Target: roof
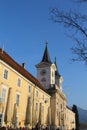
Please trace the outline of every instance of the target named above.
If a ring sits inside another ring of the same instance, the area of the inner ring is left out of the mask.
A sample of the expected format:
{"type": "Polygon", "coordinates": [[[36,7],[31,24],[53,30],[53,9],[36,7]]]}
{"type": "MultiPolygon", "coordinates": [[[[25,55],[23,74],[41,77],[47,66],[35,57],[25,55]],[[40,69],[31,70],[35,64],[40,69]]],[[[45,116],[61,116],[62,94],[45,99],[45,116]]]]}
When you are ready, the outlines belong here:
{"type": "Polygon", "coordinates": [[[45,49],[41,63],[42,62],[46,62],[52,64],[49,53],[48,49],[48,45],[47,47],[48,43],[46,41],[46,45],[45,49]]]}
{"type": "Polygon", "coordinates": [[[33,83],[38,87],[46,92],[48,92],[46,90],[34,76],[27,71],[24,67],[20,65],[14,60],[4,51],[0,48],[0,59],[10,66],[15,70],[25,77],[26,78],[33,83]]]}
{"type": "Polygon", "coordinates": [[[56,67],[55,75],[59,77],[61,77],[60,73],[59,75],[58,67],[56,61],[56,57],[55,59],[55,63],[54,63],[56,67]]]}

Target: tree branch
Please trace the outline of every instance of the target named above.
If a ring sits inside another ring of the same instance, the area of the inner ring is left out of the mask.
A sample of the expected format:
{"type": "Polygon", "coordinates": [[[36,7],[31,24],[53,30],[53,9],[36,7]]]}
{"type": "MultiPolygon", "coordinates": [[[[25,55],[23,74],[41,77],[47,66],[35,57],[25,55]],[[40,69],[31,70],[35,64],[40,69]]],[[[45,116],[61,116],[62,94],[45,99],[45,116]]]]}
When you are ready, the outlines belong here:
{"type": "Polygon", "coordinates": [[[64,11],[59,11],[58,8],[52,8],[50,11],[51,16],[50,18],[54,23],[58,23],[63,25],[65,27],[69,29],[70,27],[72,30],[72,34],[74,31],[74,34],[70,37],[73,38],[76,44],[76,48],[75,46],[71,48],[73,55],[74,53],[77,57],[72,60],[75,61],[84,61],[87,65],[87,15],[82,15],[78,13],[73,13],[75,12],[69,11],[68,13],[62,12],[64,11]]]}
{"type": "Polygon", "coordinates": [[[52,8],[50,12],[51,14],[51,15],[50,19],[55,23],[63,24],[65,26],[63,27],[68,27],[78,31],[83,35],[86,37],[87,37],[87,30],[86,25],[87,27],[86,23],[87,25],[87,16],[85,15],[77,14],[73,12],[70,11],[69,13],[64,13],[62,10],[61,12],[57,9],[59,8],[52,8]]]}

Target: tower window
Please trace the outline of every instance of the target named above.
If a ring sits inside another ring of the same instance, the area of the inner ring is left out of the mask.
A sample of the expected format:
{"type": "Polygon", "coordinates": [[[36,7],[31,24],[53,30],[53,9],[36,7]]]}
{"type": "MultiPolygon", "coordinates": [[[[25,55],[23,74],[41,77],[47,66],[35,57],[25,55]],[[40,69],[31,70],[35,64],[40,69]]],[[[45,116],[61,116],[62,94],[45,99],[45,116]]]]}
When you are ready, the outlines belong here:
{"type": "Polygon", "coordinates": [[[41,82],[46,82],[46,80],[47,79],[43,78],[42,77],[41,82]]]}
{"type": "Polygon", "coordinates": [[[46,70],[44,69],[42,70],[41,70],[40,74],[43,75],[47,74],[46,73],[46,70]]]}

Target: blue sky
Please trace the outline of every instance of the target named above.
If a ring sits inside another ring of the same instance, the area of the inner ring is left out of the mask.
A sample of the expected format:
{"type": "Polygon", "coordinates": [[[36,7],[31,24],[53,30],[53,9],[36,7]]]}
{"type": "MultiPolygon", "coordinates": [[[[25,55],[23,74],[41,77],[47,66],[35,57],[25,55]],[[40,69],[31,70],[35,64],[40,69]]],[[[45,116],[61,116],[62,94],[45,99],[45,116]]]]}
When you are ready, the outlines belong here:
{"type": "Polygon", "coordinates": [[[66,10],[71,9],[72,7],[76,10],[82,10],[82,12],[87,12],[86,5],[83,9],[80,4],[77,8],[75,3],[69,1],[71,0],[0,0],[0,46],[1,48],[4,44],[4,50],[15,60],[21,65],[24,61],[26,64],[26,68],[29,72],[35,76],[36,76],[36,70],[35,65],[41,61],[45,47],[46,40],[48,40],[48,47],[50,55],[52,61],[54,61],[55,55],[57,59],[58,68],[60,73],[63,77],[64,81],[63,82],[63,89],[68,99],[68,105],[71,106],[72,104],[76,104],[76,105],[85,109],[87,109],[87,101],[86,103],[87,95],[87,66],[86,66],[82,63],[77,63],[79,62],[73,63],[71,62],[72,54],[70,50],[73,44],[73,41],[66,36],[67,31],[63,27],[53,23],[49,18],[50,17],[49,10],[52,7],[57,7],[61,9],[66,10]]]}

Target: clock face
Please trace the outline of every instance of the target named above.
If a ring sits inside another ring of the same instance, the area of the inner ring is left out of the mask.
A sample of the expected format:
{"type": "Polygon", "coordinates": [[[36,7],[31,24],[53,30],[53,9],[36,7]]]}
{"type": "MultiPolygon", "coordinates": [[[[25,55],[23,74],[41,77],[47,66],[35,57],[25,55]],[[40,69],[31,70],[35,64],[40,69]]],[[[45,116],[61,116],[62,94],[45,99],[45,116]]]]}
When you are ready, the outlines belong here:
{"type": "Polygon", "coordinates": [[[44,69],[42,70],[41,70],[40,74],[43,75],[47,74],[46,73],[46,70],[44,69]]]}

